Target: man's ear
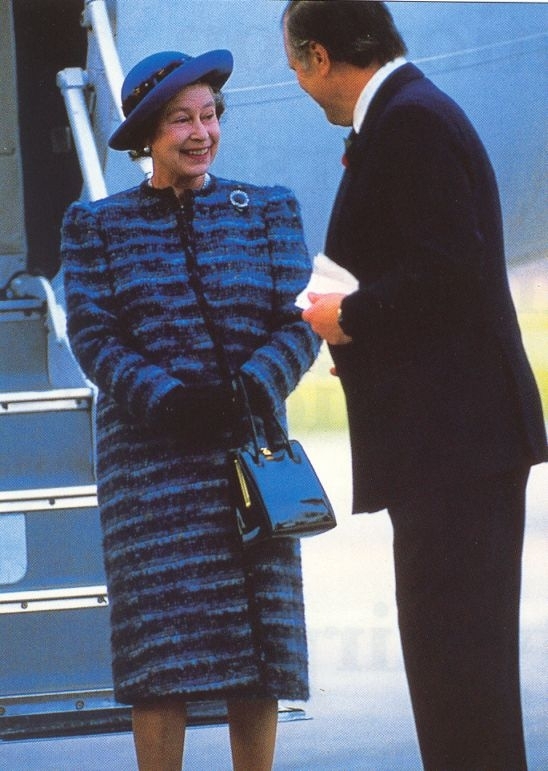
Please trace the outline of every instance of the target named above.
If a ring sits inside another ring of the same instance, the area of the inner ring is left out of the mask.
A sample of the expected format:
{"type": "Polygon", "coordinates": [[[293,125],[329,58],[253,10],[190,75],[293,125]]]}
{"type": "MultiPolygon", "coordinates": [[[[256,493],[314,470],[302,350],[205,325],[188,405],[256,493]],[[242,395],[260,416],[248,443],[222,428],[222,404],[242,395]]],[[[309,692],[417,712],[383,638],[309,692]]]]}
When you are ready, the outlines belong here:
{"type": "Polygon", "coordinates": [[[311,41],[309,46],[310,56],[310,60],[318,67],[320,71],[329,71],[331,64],[330,56],[326,48],[322,44],[315,41],[311,41]]]}

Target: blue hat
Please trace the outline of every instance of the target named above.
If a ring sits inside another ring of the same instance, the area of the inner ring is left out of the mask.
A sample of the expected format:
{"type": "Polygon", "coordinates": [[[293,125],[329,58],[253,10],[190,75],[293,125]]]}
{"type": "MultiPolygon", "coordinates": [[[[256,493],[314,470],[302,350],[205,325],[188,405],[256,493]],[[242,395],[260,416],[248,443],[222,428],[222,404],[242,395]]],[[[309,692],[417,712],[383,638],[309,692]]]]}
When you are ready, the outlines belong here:
{"type": "Polygon", "coordinates": [[[150,117],[161,108],[182,88],[198,81],[205,81],[218,90],[228,80],[233,68],[233,56],[228,50],[214,50],[195,57],[176,51],[166,51],[157,53],[147,57],[133,67],[127,75],[123,83],[121,93],[123,114],[127,117],[109,138],[109,147],[120,150],[136,149],[142,138],[139,134],[139,130],[150,117]]]}

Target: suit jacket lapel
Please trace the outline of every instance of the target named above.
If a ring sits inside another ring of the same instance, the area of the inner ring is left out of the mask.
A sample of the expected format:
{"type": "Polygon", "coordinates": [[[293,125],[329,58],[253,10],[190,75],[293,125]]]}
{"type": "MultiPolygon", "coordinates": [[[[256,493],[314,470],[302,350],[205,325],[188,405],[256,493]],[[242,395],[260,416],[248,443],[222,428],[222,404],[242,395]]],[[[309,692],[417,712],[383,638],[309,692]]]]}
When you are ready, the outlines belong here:
{"type": "Polygon", "coordinates": [[[381,86],[375,95],[370,105],[359,133],[351,132],[352,142],[346,150],[347,165],[339,186],[333,206],[327,232],[325,252],[331,258],[337,261],[338,245],[337,231],[342,211],[355,169],[359,166],[366,150],[368,137],[374,129],[375,124],[389,102],[399,90],[413,80],[424,77],[422,71],[412,64],[408,63],[393,72],[381,86]]]}
{"type": "Polygon", "coordinates": [[[360,153],[365,147],[368,137],[374,129],[375,125],[379,118],[383,113],[386,107],[399,91],[414,80],[425,77],[421,70],[411,63],[407,63],[394,71],[383,83],[373,98],[367,112],[362,126],[356,140],[352,146],[351,154],[354,158],[359,157],[360,153]]]}

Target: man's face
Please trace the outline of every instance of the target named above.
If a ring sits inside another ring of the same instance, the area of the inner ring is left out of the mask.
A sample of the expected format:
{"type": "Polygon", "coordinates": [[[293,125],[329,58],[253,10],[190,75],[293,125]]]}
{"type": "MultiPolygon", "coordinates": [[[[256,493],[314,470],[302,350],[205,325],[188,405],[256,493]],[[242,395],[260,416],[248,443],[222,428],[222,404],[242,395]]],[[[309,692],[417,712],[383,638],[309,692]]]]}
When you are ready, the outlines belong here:
{"type": "Polygon", "coordinates": [[[308,53],[305,58],[298,59],[294,54],[293,49],[289,40],[285,22],[284,23],[284,44],[289,67],[295,72],[300,87],[313,99],[323,107],[322,101],[322,82],[317,69],[315,65],[314,58],[308,53]]]}
{"type": "Polygon", "coordinates": [[[284,23],[284,44],[289,67],[295,72],[300,87],[324,110],[327,120],[336,125],[350,126],[352,119],[352,109],[349,113],[340,94],[340,85],[334,74],[333,65],[328,62],[325,48],[313,42],[308,44],[308,50],[304,49],[302,58],[297,58],[290,43],[285,22],[284,23]]]}

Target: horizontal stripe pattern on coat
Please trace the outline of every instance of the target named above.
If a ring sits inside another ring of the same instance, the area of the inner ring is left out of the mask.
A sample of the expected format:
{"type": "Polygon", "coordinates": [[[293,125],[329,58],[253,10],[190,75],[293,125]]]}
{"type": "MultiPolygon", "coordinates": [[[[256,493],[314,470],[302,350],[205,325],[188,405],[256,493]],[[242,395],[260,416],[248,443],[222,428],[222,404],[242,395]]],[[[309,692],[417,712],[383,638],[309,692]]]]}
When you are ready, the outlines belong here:
{"type": "MultiPolygon", "coordinates": [[[[180,204],[171,190],[153,190],[145,184],[98,202],[72,204],[64,219],[62,244],[69,335],[73,349],[86,375],[97,385],[97,461],[99,498],[111,612],[114,684],[117,699],[129,703],[172,693],[189,698],[225,697],[231,694],[303,699],[308,696],[307,657],[299,544],[284,540],[243,554],[231,504],[227,450],[231,439],[209,427],[210,436],[192,434],[183,424],[159,431],[155,423],[163,398],[177,386],[193,392],[222,382],[211,341],[192,292],[184,251],[180,204]]],[[[264,188],[213,178],[208,188],[195,194],[183,214],[191,229],[201,277],[233,369],[258,387],[267,409],[284,417],[284,401],[316,357],[319,343],[294,306],[294,299],[306,284],[310,271],[298,206],[291,192],[281,187],[264,188]],[[250,204],[240,211],[229,200],[234,189],[244,190],[250,204]]]]}

